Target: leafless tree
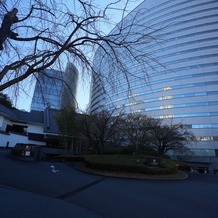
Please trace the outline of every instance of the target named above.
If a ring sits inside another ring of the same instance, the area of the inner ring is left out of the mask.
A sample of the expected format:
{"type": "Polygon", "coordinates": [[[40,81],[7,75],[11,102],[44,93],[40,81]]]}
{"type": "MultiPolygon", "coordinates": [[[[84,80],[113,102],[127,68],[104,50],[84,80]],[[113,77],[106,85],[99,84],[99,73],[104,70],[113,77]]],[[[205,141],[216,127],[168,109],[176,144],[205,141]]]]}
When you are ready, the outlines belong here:
{"type": "Polygon", "coordinates": [[[137,114],[130,114],[126,117],[125,122],[124,128],[125,130],[125,134],[128,142],[133,146],[134,146],[135,150],[136,151],[140,149],[140,145],[141,146],[145,145],[145,143],[147,131],[146,126],[147,128],[147,117],[143,115],[137,114]]]}
{"type": "Polygon", "coordinates": [[[122,119],[122,115],[117,115],[116,113],[117,109],[113,109],[115,110],[108,112],[110,111],[103,110],[100,112],[95,114],[89,115],[84,115],[81,120],[80,125],[80,131],[83,136],[88,139],[90,144],[98,154],[102,154],[105,146],[108,143],[113,143],[112,139],[114,135],[118,129],[120,122],[122,119]]]}
{"type": "MultiPolygon", "coordinates": [[[[146,51],[139,53],[133,48],[133,45],[141,46],[155,38],[156,30],[146,27],[144,32],[137,31],[139,27],[134,15],[130,24],[124,26],[122,22],[118,25],[118,31],[107,34],[103,33],[100,27],[103,23],[109,23],[110,19],[107,15],[108,10],[115,8],[115,4],[124,1],[118,0],[108,4],[103,9],[99,9],[92,1],[78,0],[68,0],[64,1],[58,0],[34,0],[30,1],[20,0],[0,0],[0,16],[2,23],[0,33],[0,44],[2,45],[0,53],[0,92],[12,86],[18,88],[22,81],[32,77],[50,67],[60,70],[64,68],[67,62],[70,61],[81,68],[81,72],[86,73],[98,73],[93,69],[92,56],[93,52],[100,48],[103,52],[103,56],[108,59],[110,70],[110,77],[108,81],[113,82],[116,78],[116,72],[122,74],[128,81],[128,75],[132,75],[123,62],[124,58],[133,59],[138,63],[144,65],[148,64],[148,59],[153,59],[146,51]],[[13,19],[8,22],[4,19],[13,12],[13,19]],[[130,37],[134,35],[134,38],[130,37]]],[[[131,0],[125,0],[124,6],[120,12],[124,17],[127,6],[131,0]]],[[[142,11],[137,13],[143,13],[142,11]]]]}
{"type": "Polygon", "coordinates": [[[124,124],[122,116],[121,116],[118,122],[117,121],[117,125],[114,128],[113,134],[112,132],[110,139],[111,143],[112,146],[117,147],[124,145],[126,145],[125,141],[126,143],[125,131],[123,127],[123,123],[124,124]]]}
{"type": "Polygon", "coordinates": [[[186,146],[190,141],[194,139],[194,135],[186,129],[180,124],[174,124],[172,120],[168,121],[159,119],[148,119],[147,122],[147,131],[146,138],[147,145],[156,150],[160,156],[164,155],[167,151],[178,152],[187,151],[189,150],[186,146]]]}
{"type": "Polygon", "coordinates": [[[168,120],[156,119],[148,117],[144,115],[136,114],[129,114],[125,120],[125,134],[127,139],[130,144],[134,146],[136,152],[140,147],[147,148],[151,148],[157,151],[157,155],[163,156],[167,151],[171,151],[174,155],[179,156],[183,155],[185,159],[190,153],[191,155],[190,149],[186,146],[189,142],[194,140],[194,136],[191,132],[184,128],[182,124],[175,124],[172,120],[168,120]]]}

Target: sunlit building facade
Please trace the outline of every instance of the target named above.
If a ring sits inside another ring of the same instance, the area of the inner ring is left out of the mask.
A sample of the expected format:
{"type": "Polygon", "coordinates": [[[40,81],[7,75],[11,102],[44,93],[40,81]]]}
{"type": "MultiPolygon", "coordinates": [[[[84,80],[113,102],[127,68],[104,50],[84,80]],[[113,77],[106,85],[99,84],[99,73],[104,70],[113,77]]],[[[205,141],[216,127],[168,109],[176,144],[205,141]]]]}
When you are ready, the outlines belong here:
{"type": "MultiPolygon", "coordinates": [[[[181,123],[196,136],[196,142],[189,145],[196,155],[212,158],[218,157],[218,1],[206,0],[146,0],[133,10],[129,15],[124,18],[123,23],[127,25],[133,17],[140,27],[137,31],[145,32],[145,26],[158,30],[155,36],[156,40],[151,41],[143,46],[135,48],[137,50],[146,50],[154,59],[149,62],[146,71],[147,77],[146,81],[140,78],[144,70],[136,63],[126,61],[125,65],[129,68],[134,76],[130,76],[128,82],[121,76],[114,82],[115,88],[105,82],[102,82],[99,77],[93,78],[91,101],[91,113],[98,111],[103,107],[107,107],[107,109],[118,108],[122,108],[127,113],[138,113],[161,119],[171,119],[176,123],[181,123]]],[[[104,75],[108,74],[108,63],[102,64],[103,60],[99,60],[100,55],[100,51],[97,51],[94,61],[97,70],[104,75]]],[[[119,29],[115,27],[112,31],[114,33],[119,29]]],[[[107,76],[101,78],[107,78],[107,76]]]]}

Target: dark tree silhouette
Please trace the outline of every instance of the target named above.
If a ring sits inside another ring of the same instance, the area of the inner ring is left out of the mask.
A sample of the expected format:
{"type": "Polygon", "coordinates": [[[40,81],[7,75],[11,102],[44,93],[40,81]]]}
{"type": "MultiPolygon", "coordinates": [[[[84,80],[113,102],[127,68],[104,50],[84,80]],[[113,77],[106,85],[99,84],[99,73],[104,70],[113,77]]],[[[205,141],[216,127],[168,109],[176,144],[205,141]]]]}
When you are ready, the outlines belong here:
{"type": "Polygon", "coordinates": [[[2,23],[0,30],[0,50],[3,50],[3,44],[8,37],[12,39],[16,39],[18,35],[18,33],[13,32],[11,29],[12,24],[18,22],[18,17],[16,15],[18,11],[17,8],[15,8],[10,12],[9,12],[5,15],[3,20],[2,23]]]}
{"type": "Polygon", "coordinates": [[[110,111],[104,110],[100,112],[95,114],[83,116],[81,120],[80,121],[80,128],[79,130],[83,136],[87,139],[88,139],[89,143],[93,148],[96,153],[101,154],[103,153],[106,144],[109,143],[113,143],[112,139],[119,126],[122,119],[122,115],[117,115],[117,109],[115,109],[110,111]]]}
{"type": "Polygon", "coordinates": [[[1,93],[0,94],[0,104],[1,104],[8,108],[13,108],[12,103],[9,97],[8,96],[8,95],[1,93]]]}
{"type": "Polygon", "coordinates": [[[184,128],[182,124],[175,124],[171,119],[168,123],[167,120],[153,119],[148,119],[146,130],[146,144],[157,151],[160,156],[164,155],[167,151],[177,152],[187,150],[186,146],[189,142],[194,140],[194,136],[191,132],[184,128]]]}

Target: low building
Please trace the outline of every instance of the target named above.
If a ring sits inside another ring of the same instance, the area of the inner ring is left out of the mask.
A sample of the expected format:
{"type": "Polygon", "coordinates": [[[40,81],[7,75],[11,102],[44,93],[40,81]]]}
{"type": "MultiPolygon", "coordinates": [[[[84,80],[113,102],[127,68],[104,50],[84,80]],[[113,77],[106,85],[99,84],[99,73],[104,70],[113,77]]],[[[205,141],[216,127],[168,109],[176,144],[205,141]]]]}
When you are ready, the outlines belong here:
{"type": "Polygon", "coordinates": [[[58,144],[59,131],[55,120],[55,115],[58,110],[52,109],[47,108],[46,110],[42,111],[36,111],[26,112],[14,109],[10,109],[0,104],[0,147],[8,147],[12,148],[18,143],[28,144],[39,145],[43,146],[48,145],[54,141],[55,139],[58,144]]]}

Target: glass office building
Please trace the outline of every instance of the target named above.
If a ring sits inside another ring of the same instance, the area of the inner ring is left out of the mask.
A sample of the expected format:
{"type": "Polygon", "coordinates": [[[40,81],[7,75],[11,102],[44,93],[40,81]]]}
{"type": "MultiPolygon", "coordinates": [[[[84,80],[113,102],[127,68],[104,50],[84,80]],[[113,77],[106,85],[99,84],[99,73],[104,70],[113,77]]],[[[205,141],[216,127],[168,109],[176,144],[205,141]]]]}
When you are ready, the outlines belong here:
{"type": "Polygon", "coordinates": [[[63,84],[62,82],[63,78],[63,72],[50,69],[46,69],[44,73],[40,73],[37,75],[37,79],[33,96],[31,106],[31,110],[42,111],[48,106],[54,109],[60,109],[61,103],[61,96],[63,84]]]}
{"type": "Polygon", "coordinates": [[[38,74],[34,92],[31,105],[31,110],[42,111],[47,107],[55,109],[59,109],[61,108],[70,106],[76,108],[76,97],[75,99],[77,89],[78,81],[78,71],[76,67],[72,63],[68,63],[64,72],[50,69],[46,69],[44,73],[43,72],[38,74]]]}
{"type": "Polygon", "coordinates": [[[78,81],[78,71],[76,67],[71,63],[69,62],[66,67],[65,72],[63,78],[63,82],[64,80],[63,86],[61,98],[61,108],[67,107],[71,106],[70,107],[76,108],[77,100],[76,102],[76,97],[78,81]]]}
{"type": "MultiPolygon", "coordinates": [[[[137,63],[128,59],[124,60],[125,65],[132,72],[127,81],[122,74],[117,73],[117,79],[114,80],[113,87],[105,80],[110,73],[107,61],[99,58],[103,56],[100,49],[96,53],[94,61],[97,71],[104,77],[93,77],[91,100],[91,112],[93,113],[106,106],[108,109],[115,108],[123,108],[126,113],[140,113],[152,117],[163,119],[172,119],[176,123],[183,123],[184,127],[193,132],[196,138],[196,142],[190,143],[190,148],[194,151],[196,155],[208,157],[214,157],[218,156],[218,1],[206,0],[146,0],[126,16],[122,22],[122,25],[129,25],[132,20],[137,24],[137,29],[131,29],[134,31],[143,33],[150,32],[146,27],[152,30],[158,30],[155,34],[154,40],[150,40],[143,45],[135,45],[134,52],[146,51],[153,58],[147,59],[147,67],[143,68],[137,63]],[[142,80],[145,70],[147,77],[142,80]]],[[[115,33],[119,30],[119,25],[113,29],[111,33],[115,33]]],[[[132,33],[131,37],[135,37],[132,33]]]]}

